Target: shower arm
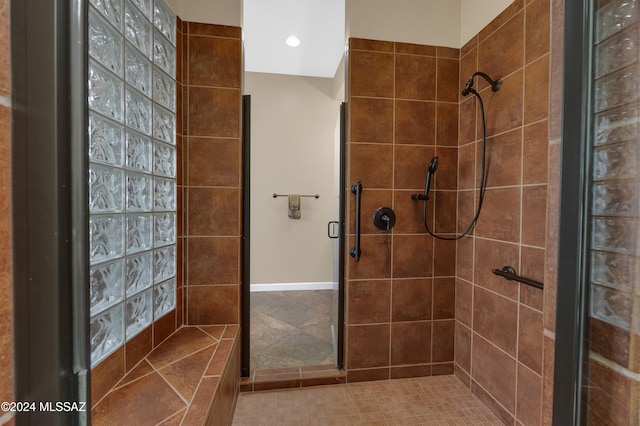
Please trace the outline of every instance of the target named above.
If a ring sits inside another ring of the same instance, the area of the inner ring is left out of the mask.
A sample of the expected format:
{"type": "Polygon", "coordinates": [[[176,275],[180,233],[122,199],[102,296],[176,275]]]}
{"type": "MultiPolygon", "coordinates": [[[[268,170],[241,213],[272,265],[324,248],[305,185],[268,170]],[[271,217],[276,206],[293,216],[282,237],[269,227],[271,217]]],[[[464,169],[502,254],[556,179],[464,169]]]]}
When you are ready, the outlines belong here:
{"type": "Polygon", "coordinates": [[[493,92],[497,92],[502,86],[502,81],[499,79],[495,81],[489,77],[486,73],[479,71],[475,71],[469,78],[465,86],[465,87],[461,93],[463,96],[467,96],[470,93],[478,94],[473,88],[474,80],[477,75],[483,78],[489,83],[491,87],[493,92]]]}

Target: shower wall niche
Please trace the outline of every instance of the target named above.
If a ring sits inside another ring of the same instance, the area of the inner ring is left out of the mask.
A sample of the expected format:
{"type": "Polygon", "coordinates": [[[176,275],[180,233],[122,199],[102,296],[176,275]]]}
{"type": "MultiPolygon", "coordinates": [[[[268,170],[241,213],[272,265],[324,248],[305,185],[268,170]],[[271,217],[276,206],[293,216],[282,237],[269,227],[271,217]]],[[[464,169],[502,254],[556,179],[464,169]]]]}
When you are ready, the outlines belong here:
{"type": "Polygon", "coordinates": [[[89,149],[90,271],[90,316],[91,361],[94,366],[142,332],[146,332],[151,343],[150,325],[175,310],[176,292],[176,113],[176,17],[163,0],[119,0],[113,1],[91,0],[89,11],[89,56],[88,63],[89,149]]]}

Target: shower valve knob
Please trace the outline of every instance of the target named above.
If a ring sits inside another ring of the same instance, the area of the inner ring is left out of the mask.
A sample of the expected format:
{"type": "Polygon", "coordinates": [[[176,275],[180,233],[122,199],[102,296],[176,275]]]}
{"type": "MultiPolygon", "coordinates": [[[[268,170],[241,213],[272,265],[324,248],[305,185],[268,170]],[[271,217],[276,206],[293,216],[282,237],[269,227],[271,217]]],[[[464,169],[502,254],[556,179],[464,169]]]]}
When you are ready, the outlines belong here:
{"type": "Polygon", "coordinates": [[[388,207],[379,207],[375,212],[373,216],[373,221],[375,226],[380,230],[389,231],[395,224],[396,219],[394,211],[388,207]]]}

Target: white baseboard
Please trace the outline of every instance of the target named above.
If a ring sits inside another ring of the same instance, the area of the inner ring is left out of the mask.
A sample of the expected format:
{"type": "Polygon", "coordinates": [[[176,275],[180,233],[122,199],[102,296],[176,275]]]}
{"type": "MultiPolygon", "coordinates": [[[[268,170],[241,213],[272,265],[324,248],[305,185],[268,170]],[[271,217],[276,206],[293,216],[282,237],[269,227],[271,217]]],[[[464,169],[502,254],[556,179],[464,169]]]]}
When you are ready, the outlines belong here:
{"type": "Polygon", "coordinates": [[[289,291],[312,290],[333,290],[335,285],[333,282],[304,282],[302,283],[278,283],[256,284],[250,284],[250,292],[279,291],[289,291]]]}

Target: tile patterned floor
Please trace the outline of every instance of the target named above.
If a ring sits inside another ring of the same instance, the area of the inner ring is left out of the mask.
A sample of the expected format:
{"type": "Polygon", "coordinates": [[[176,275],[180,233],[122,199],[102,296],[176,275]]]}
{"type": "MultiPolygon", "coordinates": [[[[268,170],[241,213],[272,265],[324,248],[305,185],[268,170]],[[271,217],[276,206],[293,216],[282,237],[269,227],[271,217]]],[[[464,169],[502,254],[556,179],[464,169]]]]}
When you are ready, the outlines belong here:
{"type": "Polygon", "coordinates": [[[186,326],[177,331],[148,355],[135,367],[108,393],[92,407],[92,425],[161,425],[165,426],[181,424],[187,425],[202,424],[219,381],[226,361],[238,332],[238,326],[186,326]]]}
{"type": "Polygon", "coordinates": [[[310,291],[289,291],[255,292],[251,293],[251,325],[250,329],[251,359],[251,370],[323,365],[334,364],[334,357],[331,328],[331,317],[333,302],[333,292],[329,290],[314,290],[310,291]]]}
{"type": "Polygon", "coordinates": [[[455,376],[434,376],[428,377],[357,383],[299,389],[240,394],[233,423],[234,426],[255,425],[418,425],[503,425],[455,376]]]}

